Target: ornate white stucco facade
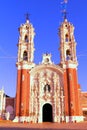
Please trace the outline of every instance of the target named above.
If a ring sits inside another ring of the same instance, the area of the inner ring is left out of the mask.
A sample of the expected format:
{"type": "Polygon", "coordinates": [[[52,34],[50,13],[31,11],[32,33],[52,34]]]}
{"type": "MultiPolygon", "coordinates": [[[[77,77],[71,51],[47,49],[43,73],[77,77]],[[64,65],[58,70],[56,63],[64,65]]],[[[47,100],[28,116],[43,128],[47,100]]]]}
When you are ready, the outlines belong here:
{"type": "Polygon", "coordinates": [[[64,91],[63,87],[64,89],[63,79],[64,81],[63,76],[63,70],[59,67],[61,66],[55,65],[51,62],[51,65],[48,61],[48,63],[45,63],[45,61],[40,65],[36,66],[35,68],[31,70],[30,75],[31,75],[30,84],[31,84],[30,91],[30,115],[32,115],[30,120],[35,119],[35,122],[43,122],[44,111],[43,108],[44,110],[44,105],[48,104],[47,105],[49,106],[50,104],[52,108],[52,112],[49,114],[52,114],[52,120],[55,122],[60,122],[60,119],[63,118],[64,118],[64,91]]]}

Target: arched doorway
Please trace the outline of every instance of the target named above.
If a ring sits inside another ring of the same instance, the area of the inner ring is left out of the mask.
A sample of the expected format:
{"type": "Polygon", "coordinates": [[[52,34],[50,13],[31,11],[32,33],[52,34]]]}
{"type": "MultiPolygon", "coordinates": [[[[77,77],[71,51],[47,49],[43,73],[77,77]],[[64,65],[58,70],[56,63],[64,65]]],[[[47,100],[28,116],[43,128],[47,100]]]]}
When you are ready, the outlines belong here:
{"type": "Polygon", "coordinates": [[[43,113],[42,111],[43,115],[42,118],[43,116],[43,122],[53,122],[52,109],[52,105],[48,103],[46,103],[43,107],[43,113]]]}

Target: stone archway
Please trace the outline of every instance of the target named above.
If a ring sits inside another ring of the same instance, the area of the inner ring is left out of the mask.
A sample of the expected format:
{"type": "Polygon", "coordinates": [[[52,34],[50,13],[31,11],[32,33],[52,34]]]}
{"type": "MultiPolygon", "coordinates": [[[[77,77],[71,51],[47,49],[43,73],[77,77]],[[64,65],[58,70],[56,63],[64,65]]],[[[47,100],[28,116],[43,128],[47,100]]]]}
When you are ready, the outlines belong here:
{"type": "Polygon", "coordinates": [[[48,103],[47,103],[43,106],[42,111],[43,116],[42,114],[43,120],[43,122],[53,122],[53,118],[52,109],[52,105],[48,103]]]}

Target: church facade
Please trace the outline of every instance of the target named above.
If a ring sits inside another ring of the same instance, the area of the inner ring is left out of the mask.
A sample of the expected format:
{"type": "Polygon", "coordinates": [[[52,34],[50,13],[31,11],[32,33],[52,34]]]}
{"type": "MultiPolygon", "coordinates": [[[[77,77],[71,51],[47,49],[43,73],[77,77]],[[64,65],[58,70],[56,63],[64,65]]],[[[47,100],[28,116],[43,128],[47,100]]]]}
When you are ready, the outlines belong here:
{"type": "Polygon", "coordinates": [[[35,123],[50,122],[76,122],[83,121],[83,118],[82,109],[80,97],[81,97],[81,92],[78,81],[78,75],[77,71],[78,63],[76,53],[76,43],[74,35],[74,26],[66,19],[62,22],[59,28],[59,32],[58,32],[60,40],[59,52],[60,54],[60,63],[58,64],[54,64],[51,59],[51,54],[43,54],[43,58],[41,64],[36,65],[34,62],[34,49],[35,51],[34,44],[34,39],[35,33],[33,25],[32,25],[28,19],[26,19],[26,22],[19,27],[19,31],[18,52],[18,59],[16,64],[17,68],[17,80],[16,101],[16,115],[14,121],[19,122],[25,122],[23,121],[35,123]]]}

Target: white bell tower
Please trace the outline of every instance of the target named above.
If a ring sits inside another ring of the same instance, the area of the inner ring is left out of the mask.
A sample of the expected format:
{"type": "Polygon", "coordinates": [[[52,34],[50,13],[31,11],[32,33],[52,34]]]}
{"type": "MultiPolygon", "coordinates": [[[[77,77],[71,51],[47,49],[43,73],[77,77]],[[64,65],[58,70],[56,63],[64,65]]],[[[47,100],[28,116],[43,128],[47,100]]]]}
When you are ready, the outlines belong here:
{"type": "Polygon", "coordinates": [[[25,62],[26,61],[29,65],[33,65],[34,55],[34,49],[35,51],[34,46],[34,38],[35,34],[33,25],[30,23],[29,19],[26,19],[26,23],[25,24],[21,24],[21,25],[19,29],[20,36],[19,36],[18,51],[18,63],[21,62],[25,62]]]}

